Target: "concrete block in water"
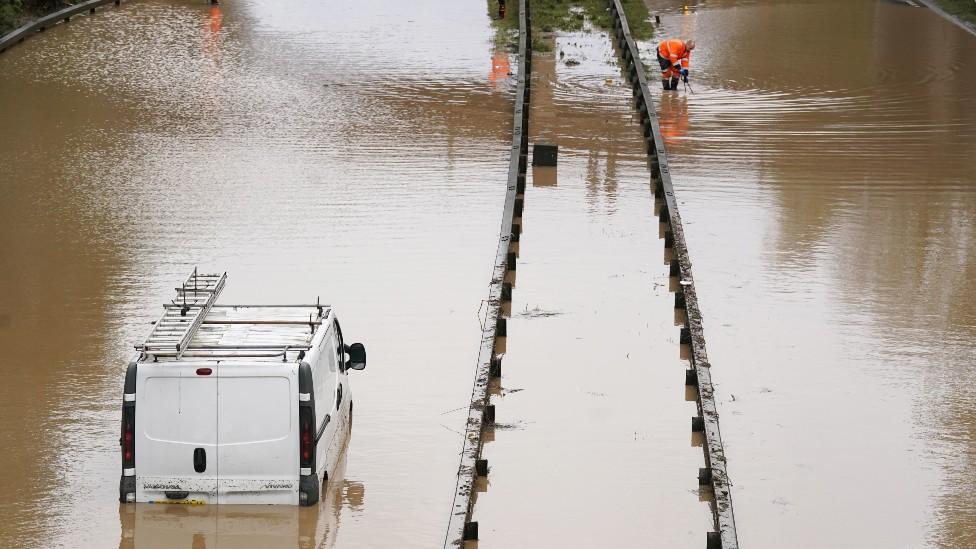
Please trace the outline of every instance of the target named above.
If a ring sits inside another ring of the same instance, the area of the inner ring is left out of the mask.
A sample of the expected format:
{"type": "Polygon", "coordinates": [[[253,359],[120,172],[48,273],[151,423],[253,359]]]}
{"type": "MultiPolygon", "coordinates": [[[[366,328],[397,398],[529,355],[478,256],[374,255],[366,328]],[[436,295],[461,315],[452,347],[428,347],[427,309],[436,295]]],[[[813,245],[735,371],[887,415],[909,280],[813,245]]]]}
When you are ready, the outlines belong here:
{"type": "Polygon", "coordinates": [[[558,147],[555,144],[535,143],[533,149],[533,166],[557,166],[558,147]]]}

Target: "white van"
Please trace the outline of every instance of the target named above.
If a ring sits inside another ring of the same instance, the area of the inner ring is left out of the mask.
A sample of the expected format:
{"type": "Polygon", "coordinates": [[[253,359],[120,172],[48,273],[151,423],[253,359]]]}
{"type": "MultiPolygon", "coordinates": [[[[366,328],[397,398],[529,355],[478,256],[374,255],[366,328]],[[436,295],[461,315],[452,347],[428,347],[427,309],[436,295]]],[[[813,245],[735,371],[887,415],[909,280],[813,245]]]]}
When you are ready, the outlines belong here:
{"type": "Polygon", "coordinates": [[[346,345],[334,312],[328,305],[220,305],[215,302],[226,281],[226,273],[207,275],[194,273],[177,289],[177,298],[164,306],[166,310],[126,371],[122,412],[120,501],[183,504],[227,503],[312,505],[318,502],[322,485],[336,466],[354,412],[347,371],[365,368],[365,350],[362,344],[346,345]]]}

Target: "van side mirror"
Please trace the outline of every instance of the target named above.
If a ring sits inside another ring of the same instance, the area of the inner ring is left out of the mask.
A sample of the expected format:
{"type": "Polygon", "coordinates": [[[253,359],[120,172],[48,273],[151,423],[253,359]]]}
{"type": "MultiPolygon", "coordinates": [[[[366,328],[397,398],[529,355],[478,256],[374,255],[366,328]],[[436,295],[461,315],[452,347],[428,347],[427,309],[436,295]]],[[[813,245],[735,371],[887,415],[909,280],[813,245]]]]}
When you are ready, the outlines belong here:
{"type": "Polygon", "coordinates": [[[344,345],[345,351],[350,357],[346,365],[347,368],[355,370],[363,370],[366,366],[366,353],[365,346],[361,343],[355,343],[351,345],[344,345]]]}

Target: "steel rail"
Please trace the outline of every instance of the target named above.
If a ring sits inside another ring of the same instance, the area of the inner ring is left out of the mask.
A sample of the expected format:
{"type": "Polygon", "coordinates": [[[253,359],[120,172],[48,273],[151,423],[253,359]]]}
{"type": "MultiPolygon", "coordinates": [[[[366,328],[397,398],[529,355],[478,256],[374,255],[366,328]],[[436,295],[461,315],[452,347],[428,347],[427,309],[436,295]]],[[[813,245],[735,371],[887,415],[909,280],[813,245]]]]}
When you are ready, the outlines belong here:
{"type": "Polygon", "coordinates": [[[699,416],[692,418],[692,430],[704,432],[705,444],[704,453],[706,468],[699,470],[699,485],[710,485],[714,494],[713,519],[715,531],[706,533],[706,549],[738,549],[737,539],[726,459],[719,428],[719,416],[715,403],[710,364],[707,357],[703,328],[703,323],[692,272],[692,265],[672,183],[665,145],[644,68],[640,59],[638,45],[631,35],[621,0],[608,0],[608,7],[614,22],[614,34],[628,79],[631,85],[647,146],[647,153],[651,162],[651,173],[655,196],[663,199],[665,203],[659,211],[660,221],[667,224],[669,229],[665,234],[665,246],[674,250],[670,276],[678,276],[680,284],[675,296],[675,306],[686,310],[687,321],[681,330],[680,341],[689,345],[692,370],[686,371],[685,384],[697,386],[697,404],[699,416]]]}

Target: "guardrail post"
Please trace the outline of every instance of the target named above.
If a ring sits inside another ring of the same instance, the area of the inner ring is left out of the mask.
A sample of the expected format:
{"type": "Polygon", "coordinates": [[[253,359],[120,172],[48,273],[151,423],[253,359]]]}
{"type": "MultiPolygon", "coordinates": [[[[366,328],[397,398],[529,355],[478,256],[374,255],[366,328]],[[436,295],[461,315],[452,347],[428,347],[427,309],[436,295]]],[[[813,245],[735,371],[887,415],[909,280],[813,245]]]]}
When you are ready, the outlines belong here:
{"type": "Polygon", "coordinates": [[[484,410],[484,424],[494,424],[496,416],[495,413],[495,405],[487,405],[484,410]]]}
{"type": "Polygon", "coordinates": [[[490,366],[490,373],[489,371],[490,376],[496,378],[501,377],[501,359],[497,357],[493,357],[490,366]]]}
{"type": "Polygon", "coordinates": [[[469,522],[464,525],[463,538],[464,541],[469,541],[478,540],[478,524],[477,520],[472,522],[469,522]]]}

